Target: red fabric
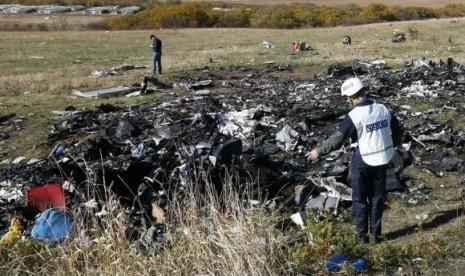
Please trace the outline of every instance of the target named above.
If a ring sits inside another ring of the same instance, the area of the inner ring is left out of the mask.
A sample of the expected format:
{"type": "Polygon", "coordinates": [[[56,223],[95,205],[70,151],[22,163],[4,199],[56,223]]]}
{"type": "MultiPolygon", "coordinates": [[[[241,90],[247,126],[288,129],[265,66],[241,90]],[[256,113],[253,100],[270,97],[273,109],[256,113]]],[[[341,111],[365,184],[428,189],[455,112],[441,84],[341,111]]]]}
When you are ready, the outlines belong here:
{"type": "Polygon", "coordinates": [[[49,183],[51,184],[46,184],[42,186],[36,187],[30,189],[25,192],[25,197],[27,202],[41,211],[44,211],[50,208],[65,208],[65,200],[64,191],[62,187],[58,184],[54,183],[49,183]]]}
{"type": "Polygon", "coordinates": [[[294,41],[292,44],[291,49],[293,52],[297,52],[300,51],[300,42],[294,41]]]}

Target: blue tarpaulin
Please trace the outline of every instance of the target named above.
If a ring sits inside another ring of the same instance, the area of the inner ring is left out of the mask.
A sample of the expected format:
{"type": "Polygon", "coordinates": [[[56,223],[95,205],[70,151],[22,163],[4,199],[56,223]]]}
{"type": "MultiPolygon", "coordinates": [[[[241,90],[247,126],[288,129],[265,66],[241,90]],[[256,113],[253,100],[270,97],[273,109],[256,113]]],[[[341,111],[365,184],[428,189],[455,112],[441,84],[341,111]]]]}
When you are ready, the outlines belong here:
{"type": "Polygon", "coordinates": [[[73,219],[67,214],[63,211],[51,208],[46,210],[39,215],[36,220],[32,230],[31,235],[34,239],[47,240],[53,242],[61,242],[67,237],[72,235],[71,229],[73,225],[73,219]]]}

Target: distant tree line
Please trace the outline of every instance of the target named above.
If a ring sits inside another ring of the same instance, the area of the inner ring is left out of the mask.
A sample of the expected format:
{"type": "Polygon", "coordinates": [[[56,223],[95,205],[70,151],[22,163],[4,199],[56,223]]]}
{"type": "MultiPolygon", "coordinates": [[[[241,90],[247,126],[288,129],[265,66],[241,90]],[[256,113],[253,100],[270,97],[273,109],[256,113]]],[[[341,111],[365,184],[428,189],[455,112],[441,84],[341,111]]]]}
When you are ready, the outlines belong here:
{"type": "Polygon", "coordinates": [[[371,4],[365,7],[359,7],[354,4],[334,7],[320,6],[308,4],[272,5],[268,6],[246,5],[235,5],[204,3],[178,3],[174,4],[165,4],[131,15],[111,18],[108,23],[111,29],[117,30],[126,29],[182,28],[220,27],[263,28],[281,28],[285,29],[315,27],[328,27],[342,25],[352,25],[381,22],[456,17],[465,16],[465,4],[459,4],[447,5],[441,8],[407,7],[392,7],[381,4],[371,4]]]}
{"type": "Polygon", "coordinates": [[[316,27],[328,27],[342,25],[353,25],[370,23],[438,18],[457,17],[465,16],[465,4],[450,4],[440,8],[411,7],[387,6],[383,4],[375,3],[362,7],[352,4],[332,7],[298,3],[277,5],[241,5],[235,4],[206,2],[198,3],[184,3],[179,0],[149,1],[143,0],[29,0],[3,0],[5,4],[11,3],[29,5],[42,5],[46,4],[65,5],[83,5],[87,7],[112,5],[125,6],[137,5],[145,9],[137,14],[126,15],[110,18],[103,24],[114,30],[168,28],[234,27],[249,28],[281,28],[286,29],[316,27]]]}

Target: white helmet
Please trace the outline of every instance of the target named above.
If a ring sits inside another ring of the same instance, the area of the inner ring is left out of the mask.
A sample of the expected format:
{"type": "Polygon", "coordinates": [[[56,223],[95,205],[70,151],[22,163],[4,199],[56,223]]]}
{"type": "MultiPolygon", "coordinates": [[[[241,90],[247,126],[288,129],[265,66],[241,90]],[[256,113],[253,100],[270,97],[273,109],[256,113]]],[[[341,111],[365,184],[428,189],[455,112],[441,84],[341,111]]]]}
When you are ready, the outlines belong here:
{"type": "Polygon", "coordinates": [[[344,96],[351,96],[355,94],[361,90],[364,86],[363,82],[358,78],[356,77],[348,79],[342,84],[341,89],[341,94],[344,96]]]}

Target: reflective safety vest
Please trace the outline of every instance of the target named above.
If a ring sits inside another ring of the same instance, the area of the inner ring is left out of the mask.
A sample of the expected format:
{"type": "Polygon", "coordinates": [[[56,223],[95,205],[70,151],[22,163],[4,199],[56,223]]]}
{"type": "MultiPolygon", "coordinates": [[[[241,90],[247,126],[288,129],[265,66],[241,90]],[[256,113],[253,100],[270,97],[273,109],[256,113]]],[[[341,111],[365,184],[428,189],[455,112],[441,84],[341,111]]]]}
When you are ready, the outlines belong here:
{"type": "Polygon", "coordinates": [[[384,165],[390,162],[394,154],[394,150],[390,127],[391,119],[391,115],[388,109],[382,104],[373,103],[373,104],[361,106],[356,106],[348,115],[354,124],[357,131],[358,139],[358,147],[363,161],[370,166],[377,166],[384,165]]]}

